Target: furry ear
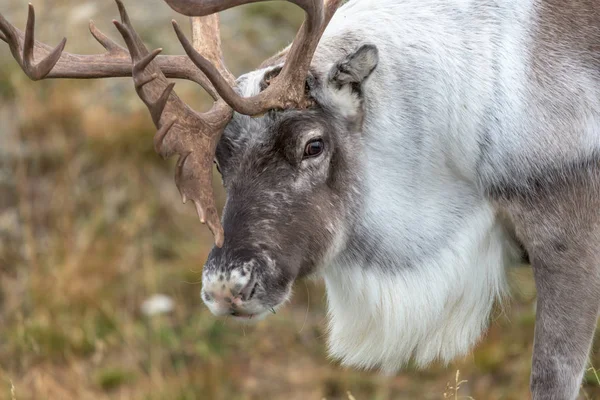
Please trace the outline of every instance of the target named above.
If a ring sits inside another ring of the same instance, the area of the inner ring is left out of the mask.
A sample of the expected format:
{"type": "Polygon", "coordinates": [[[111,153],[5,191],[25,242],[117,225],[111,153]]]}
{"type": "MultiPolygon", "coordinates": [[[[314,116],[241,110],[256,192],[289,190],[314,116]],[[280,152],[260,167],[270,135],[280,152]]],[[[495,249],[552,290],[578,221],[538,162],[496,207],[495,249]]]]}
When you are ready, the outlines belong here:
{"type": "Polygon", "coordinates": [[[329,82],[340,88],[345,85],[349,84],[353,86],[358,86],[373,72],[377,65],[379,60],[377,47],[370,44],[364,44],[355,51],[336,63],[330,70],[328,78],[329,82]]]}
{"type": "Polygon", "coordinates": [[[278,76],[283,68],[283,65],[279,65],[266,72],[263,77],[263,78],[260,83],[260,91],[264,91],[270,84],[272,80],[278,76]]]}

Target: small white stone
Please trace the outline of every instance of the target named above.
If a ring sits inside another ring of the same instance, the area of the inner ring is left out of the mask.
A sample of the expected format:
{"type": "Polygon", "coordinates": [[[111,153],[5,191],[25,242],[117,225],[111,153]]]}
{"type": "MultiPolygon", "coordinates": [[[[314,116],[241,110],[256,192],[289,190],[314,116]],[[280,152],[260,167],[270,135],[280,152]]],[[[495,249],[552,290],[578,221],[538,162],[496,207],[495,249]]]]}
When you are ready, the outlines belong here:
{"type": "Polygon", "coordinates": [[[169,297],[163,294],[155,294],[144,301],[141,307],[142,313],[147,316],[151,316],[169,313],[174,310],[174,301],[169,297]]]}

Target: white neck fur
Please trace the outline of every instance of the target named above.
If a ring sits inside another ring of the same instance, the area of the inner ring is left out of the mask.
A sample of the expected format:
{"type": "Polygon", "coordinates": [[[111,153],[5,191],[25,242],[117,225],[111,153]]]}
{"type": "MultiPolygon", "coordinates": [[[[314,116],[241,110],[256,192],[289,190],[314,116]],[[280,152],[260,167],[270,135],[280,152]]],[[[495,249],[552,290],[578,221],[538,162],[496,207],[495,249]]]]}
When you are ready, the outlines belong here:
{"type": "Polygon", "coordinates": [[[500,225],[496,224],[494,213],[490,206],[482,206],[472,217],[465,228],[447,248],[441,249],[435,257],[411,269],[387,272],[375,265],[340,265],[335,263],[324,270],[324,276],[327,289],[329,313],[329,351],[332,356],[341,360],[343,364],[363,368],[380,368],[385,372],[395,372],[412,358],[418,366],[424,366],[436,359],[447,362],[455,357],[466,354],[478,340],[486,328],[495,299],[502,295],[505,281],[505,265],[514,260],[506,244],[507,238],[500,225]]]}

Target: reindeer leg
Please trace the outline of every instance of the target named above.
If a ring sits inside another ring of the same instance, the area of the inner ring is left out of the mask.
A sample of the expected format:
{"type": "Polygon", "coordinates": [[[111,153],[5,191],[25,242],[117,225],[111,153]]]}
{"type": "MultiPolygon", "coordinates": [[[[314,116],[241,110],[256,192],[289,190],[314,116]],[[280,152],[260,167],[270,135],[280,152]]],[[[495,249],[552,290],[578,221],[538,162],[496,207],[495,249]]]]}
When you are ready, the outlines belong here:
{"type": "MultiPolygon", "coordinates": [[[[598,314],[600,294],[598,277],[592,276],[592,268],[600,264],[600,260],[591,258],[586,260],[575,258],[570,262],[559,263],[551,259],[556,253],[549,253],[535,258],[533,264],[538,294],[537,310],[531,380],[531,388],[534,400],[571,400],[577,397],[586,365],[598,314]]],[[[577,257],[575,250],[570,252],[570,256],[577,257]]],[[[576,246],[568,245],[574,250],[576,246]]]]}
{"type": "Polygon", "coordinates": [[[499,190],[499,203],[510,216],[519,236],[528,252],[532,263],[538,295],[531,383],[531,388],[534,400],[571,400],[577,397],[592,341],[600,307],[600,162],[590,162],[546,172],[543,177],[535,179],[520,187],[504,187],[499,190]]]}

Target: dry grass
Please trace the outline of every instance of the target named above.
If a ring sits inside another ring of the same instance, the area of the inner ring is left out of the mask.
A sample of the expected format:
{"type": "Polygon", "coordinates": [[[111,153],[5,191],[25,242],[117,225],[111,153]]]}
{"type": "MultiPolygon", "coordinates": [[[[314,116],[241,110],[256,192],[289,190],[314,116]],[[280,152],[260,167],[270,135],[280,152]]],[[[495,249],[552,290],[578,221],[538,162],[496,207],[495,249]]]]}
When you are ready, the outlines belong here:
{"type": "Polygon", "coordinates": [[[460,400],[476,400],[470,396],[463,396],[459,394],[462,385],[468,383],[468,380],[460,380],[460,370],[457,370],[456,373],[454,383],[448,383],[445,391],[443,394],[443,399],[460,400]]]}
{"type": "MultiPolygon", "coordinates": [[[[5,46],[0,45],[0,327],[0,399],[303,399],[442,399],[447,381],[453,381],[454,393],[479,399],[526,399],[533,330],[533,296],[530,272],[524,268],[515,272],[520,275],[515,301],[507,314],[499,316],[474,355],[446,367],[435,365],[426,371],[409,369],[393,377],[342,369],[327,359],[324,344],[324,294],[321,285],[301,283],[290,306],[255,326],[245,327],[210,316],[198,297],[201,267],[211,244],[210,234],[196,222],[193,210],[181,204],[172,179],[172,163],[160,160],[152,150],[153,126],[127,79],[99,82],[28,82],[15,67],[5,46]],[[143,301],[157,292],[174,298],[175,308],[170,314],[146,317],[139,310],[143,301]],[[458,368],[468,381],[454,375],[458,368]]],[[[292,38],[293,30],[284,19],[299,20],[300,14],[276,11],[280,5],[254,7],[224,17],[230,22],[251,14],[260,27],[243,19],[224,32],[227,57],[237,73],[248,68],[283,45],[281,37],[292,38]]],[[[84,39],[86,4],[73,0],[60,0],[49,5],[37,0],[39,32],[55,43],[60,37],[59,26],[72,38],[71,48],[95,51],[84,39]],[[67,22],[57,23],[73,4],[78,6],[67,22]]],[[[167,25],[171,14],[160,0],[127,0],[133,18],[151,22],[143,31],[151,44],[174,43],[173,34],[153,28],[167,25]]],[[[111,2],[94,1],[94,15],[100,26],[108,31],[114,12],[111,2]]],[[[0,11],[22,25],[25,5],[21,0],[0,0],[0,11]]],[[[587,374],[583,389],[587,398],[600,398],[598,375],[594,369],[587,374]]],[[[178,91],[195,106],[203,107],[203,98],[193,85],[182,84],[178,91]]],[[[600,357],[596,346],[593,361],[598,366],[600,357]]]]}

